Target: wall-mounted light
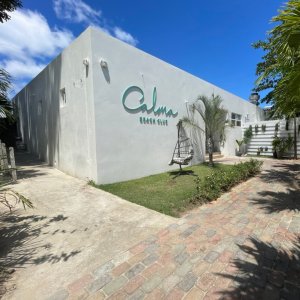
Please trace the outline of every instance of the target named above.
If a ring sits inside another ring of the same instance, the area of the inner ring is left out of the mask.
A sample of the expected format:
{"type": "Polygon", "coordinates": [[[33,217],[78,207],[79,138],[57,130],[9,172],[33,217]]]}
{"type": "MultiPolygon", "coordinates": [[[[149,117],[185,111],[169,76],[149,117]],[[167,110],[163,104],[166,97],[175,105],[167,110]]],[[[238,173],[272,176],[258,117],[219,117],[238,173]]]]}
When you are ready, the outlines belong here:
{"type": "Polygon", "coordinates": [[[107,60],[106,62],[102,57],[100,60],[100,64],[101,68],[108,68],[107,60]]]}
{"type": "Polygon", "coordinates": [[[89,59],[88,58],[84,58],[83,60],[83,64],[87,67],[89,66],[89,59]]]}

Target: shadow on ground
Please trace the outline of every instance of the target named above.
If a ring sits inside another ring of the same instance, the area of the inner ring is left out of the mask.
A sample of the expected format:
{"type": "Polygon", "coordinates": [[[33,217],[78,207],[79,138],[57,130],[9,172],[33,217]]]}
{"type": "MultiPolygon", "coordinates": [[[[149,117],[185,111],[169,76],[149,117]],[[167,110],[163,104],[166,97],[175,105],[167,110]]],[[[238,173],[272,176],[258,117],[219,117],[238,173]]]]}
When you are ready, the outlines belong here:
{"type": "Polygon", "coordinates": [[[276,165],[271,169],[266,171],[260,176],[262,180],[270,183],[277,182],[283,182],[287,188],[283,191],[266,190],[261,192],[258,192],[259,198],[251,200],[253,204],[257,205],[268,213],[273,213],[283,211],[285,210],[294,211],[300,210],[300,169],[300,164],[281,164],[280,165],[276,165]]]}
{"type": "MultiPolygon", "coordinates": [[[[229,289],[217,292],[221,299],[281,299],[296,300],[300,299],[300,236],[288,241],[289,247],[285,247],[281,244],[276,244],[266,243],[253,237],[249,239],[249,244],[239,246],[240,250],[240,255],[246,257],[242,259],[234,259],[231,263],[235,271],[230,274],[217,274],[234,281],[229,289]]],[[[287,240],[283,245],[287,246],[287,240]]]]}
{"type": "MultiPolygon", "coordinates": [[[[81,252],[76,250],[67,253],[63,251],[59,254],[52,252],[52,244],[43,241],[40,237],[45,234],[50,234],[45,230],[54,222],[63,222],[68,218],[62,215],[58,215],[50,218],[44,216],[34,215],[24,216],[5,213],[0,216],[0,296],[5,293],[4,284],[11,276],[15,269],[24,267],[33,264],[37,265],[45,263],[55,264],[56,263],[69,260],[69,259],[74,256],[81,252]]],[[[63,230],[59,230],[62,234],[71,234],[74,232],[67,232],[63,230]]],[[[58,232],[54,232],[51,234],[55,234],[58,232]]]]}
{"type": "Polygon", "coordinates": [[[193,176],[197,176],[196,173],[195,175],[193,170],[180,170],[182,171],[178,170],[180,171],[173,171],[169,172],[169,175],[174,177],[171,178],[174,179],[175,179],[180,176],[188,176],[186,175],[193,176]]]}
{"type": "Polygon", "coordinates": [[[299,176],[300,168],[300,164],[290,164],[292,163],[287,164],[281,163],[283,164],[274,164],[269,170],[265,170],[260,176],[261,179],[267,182],[271,183],[280,181],[292,188],[296,188],[299,187],[300,180],[299,176]]]}
{"type": "Polygon", "coordinates": [[[286,210],[295,211],[300,210],[300,192],[297,188],[297,190],[291,189],[287,189],[287,191],[285,192],[281,192],[265,191],[257,193],[263,198],[253,199],[252,202],[253,204],[257,205],[268,213],[273,213],[282,211],[286,210]]]}
{"type": "Polygon", "coordinates": [[[23,150],[17,150],[15,153],[16,164],[17,168],[17,175],[18,179],[21,179],[35,177],[47,174],[41,171],[42,170],[38,170],[34,167],[38,167],[39,169],[49,167],[47,163],[43,162],[36,157],[31,154],[30,154],[23,150]]]}

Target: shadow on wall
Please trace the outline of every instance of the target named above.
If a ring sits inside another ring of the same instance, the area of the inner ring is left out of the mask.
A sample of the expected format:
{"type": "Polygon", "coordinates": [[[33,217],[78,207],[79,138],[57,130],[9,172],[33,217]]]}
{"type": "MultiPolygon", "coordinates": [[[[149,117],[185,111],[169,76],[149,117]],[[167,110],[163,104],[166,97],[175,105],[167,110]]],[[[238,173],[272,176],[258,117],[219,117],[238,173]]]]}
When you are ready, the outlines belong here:
{"type": "Polygon", "coordinates": [[[108,84],[110,84],[111,80],[109,71],[108,67],[102,67],[101,65],[101,69],[105,79],[108,84]]]}
{"type": "Polygon", "coordinates": [[[266,243],[253,237],[248,240],[246,245],[239,246],[240,250],[239,253],[241,258],[236,258],[231,262],[232,270],[231,274],[217,274],[227,279],[233,280],[233,284],[228,289],[217,291],[221,299],[300,299],[300,236],[293,238],[282,243],[278,240],[271,243],[266,243]]]}
{"type": "Polygon", "coordinates": [[[60,104],[61,72],[61,54],[54,61],[54,62],[41,72],[38,77],[43,79],[43,84],[40,80],[31,82],[22,92],[23,99],[18,99],[18,95],[16,98],[18,102],[19,121],[20,131],[24,142],[27,146],[29,151],[35,155],[39,155],[39,159],[45,161],[51,165],[58,163],[59,153],[60,112],[60,104]]]}
{"type": "Polygon", "coordinates": [[[49,243],[43,242],[42,235],[50,234],[53,235],[60,233],[61,234],[73,234],[75,231],[68,232],[64,230],[57,230],[53,232],[50,232],[51,228],[48,227],[54,222],[63,222],[68,218],[62,215],[58,215],[50,218],[43,216],[35,215],[23,216],[6,213],[1,215],[0,216],[0,272],[0,299],[5,291],[4,286],[5,282],[9,280],[12,271],[17,268],[22,268],[28,265],[37,265],[45,263],[49,263],[52,264],[65,262],[81,252],[76,250],[67,253],[63,251],[59,254],[55,253],[51,250],[53,246],[49,243]]]}

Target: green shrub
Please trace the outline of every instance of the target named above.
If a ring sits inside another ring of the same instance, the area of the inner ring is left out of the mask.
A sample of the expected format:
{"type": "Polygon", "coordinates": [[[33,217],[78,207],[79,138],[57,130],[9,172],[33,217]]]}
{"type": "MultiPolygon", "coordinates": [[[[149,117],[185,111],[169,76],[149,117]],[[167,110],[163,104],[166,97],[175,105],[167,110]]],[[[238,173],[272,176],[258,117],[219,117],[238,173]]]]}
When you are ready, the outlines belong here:
{"type": "Polygon", "coordinates": [[[251,124],[249,127],[250,128],[247,128],[244,132],[244,143],[247,144],[249,143],[253,135],[252,128],[251,124]]]}
{"type": "Polygon", "coordinates": [[[209,175],[203,178],[202,181],[198,176],[195,181],[196,185],[196,192],[195,197],[191,200],[193,203],[198,202],[203,203],[212,201],[218,198],[222,193],[227,191],[231,189],[235,185],[241,182],[246,180],[259,172],[262,166],[262,162],[254,159],[234,165],[233,168],[228,170],[214,171],[209,175]]]}

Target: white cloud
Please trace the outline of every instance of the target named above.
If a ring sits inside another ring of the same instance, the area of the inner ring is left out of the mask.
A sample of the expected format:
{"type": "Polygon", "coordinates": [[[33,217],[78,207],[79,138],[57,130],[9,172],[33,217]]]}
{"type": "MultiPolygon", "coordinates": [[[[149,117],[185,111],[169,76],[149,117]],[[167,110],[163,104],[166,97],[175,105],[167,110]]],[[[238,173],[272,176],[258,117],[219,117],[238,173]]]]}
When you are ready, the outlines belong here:
{"type": "Polygon", "coordinates": [[[28,10],[17,10],[11,14],[11,18],[12,19],[0,25],[0,54],[3,58],[0,62],[1,67],[5,68],[12,76],[14,80],[15,86],[14,90],[16,91],[30,79],[37,75],[45,66],[45,62],[49,61],[71,42],[74,37],[72,33],[66,29],[50,28],[50,27],[46,19],[39,12],[28,10]]]}
{"type": "Polygon", "coordinates": [[[52,29],[48,25],[47,21],[40,13],[28,10],[19,10],[11,13],[11,20],[2,24],[0,27],[0,53],[11,58],[16,58],[20,60],[26,60],[30,57],[51,57],[55,55],[69,44],[73,38],[72,32],[66,30],[52,29]]]}
{"type": "Polygon", "coordinates": [[[54,0],[54,10],[58,18],[67,20],[76,23],[95,24],[95,25],[99,23],[99,18],[101,15],[101,11],[97,11],[92,8],[87,4],[84,2],[80,0],[54,0]]]}
{"type": "Polygon", "coordinates": [[[12,60],[8,60],[1,63],[1,67],[5,69],[13,78],[32,78],[36,76],[45,66],[44,64],[40,64],[35,62],[34,60],[29,59],[26,61],[12,60]]]}
{"type": "Polygon", "coordinates": [[[127,43],[135,46],[138,42],[131,34],[126,32],[120,28],[119,27],[115,27],[113,31],[116,38],[117,38],[127,43]]]}
{"type": "Polygon", "coordinates": [[[53,0],[54,5],[54,9],[56,16],[60,19],[64,19],[74,23],[82,23],[85,25],[90,25],[100,29],[109,34],[131,45],[136,46],[138,42],[131,34],[125,31],[121,28],[117,26],[113,27],[107,25],[108,23],[103,16],[102,12],[95,10],[87,4],[81,0],[53,0]]]}

